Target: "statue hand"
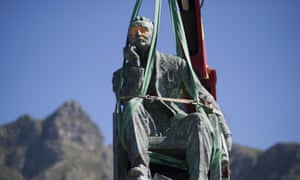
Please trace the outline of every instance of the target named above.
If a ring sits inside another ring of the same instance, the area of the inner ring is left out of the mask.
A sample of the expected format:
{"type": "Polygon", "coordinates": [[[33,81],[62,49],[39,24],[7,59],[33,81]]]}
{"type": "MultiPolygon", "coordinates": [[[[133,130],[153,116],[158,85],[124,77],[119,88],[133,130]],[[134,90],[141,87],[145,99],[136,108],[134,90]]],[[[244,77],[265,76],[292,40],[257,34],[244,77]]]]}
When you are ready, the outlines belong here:
{"type": "Polygon", "coordinates": [[[124,49],[124,55],[125,59],[127,59],[129,64],[133,66],[138,67],[140,66],[140,59],[139,55],[136,51],[136,47],[134,46],[126,46],[124,49]]]}
{"type": "Polygon", "coordinates": [[[221,164],[222,168],[222,177],[223,177],[227,178],[231,176],[231,172],[230,165],[228,162],[222,162],[222,166],[221,164]]]}

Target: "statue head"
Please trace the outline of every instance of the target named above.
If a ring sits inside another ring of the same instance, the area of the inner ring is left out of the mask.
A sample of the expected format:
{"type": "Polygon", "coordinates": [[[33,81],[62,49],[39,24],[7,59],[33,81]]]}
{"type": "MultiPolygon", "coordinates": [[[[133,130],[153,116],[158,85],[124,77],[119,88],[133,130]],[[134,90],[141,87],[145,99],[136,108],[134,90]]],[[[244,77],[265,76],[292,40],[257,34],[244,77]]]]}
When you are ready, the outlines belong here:
{"type": "Polygon", "coordinates": [[[137,48],[141,50],[145,50],[149,48],[150,47],[153,33],[153,22],[149,19],[144,17],[138,16],[131,22],[128,32],[128,39],[130,44],[136,46],[137,48]]]}

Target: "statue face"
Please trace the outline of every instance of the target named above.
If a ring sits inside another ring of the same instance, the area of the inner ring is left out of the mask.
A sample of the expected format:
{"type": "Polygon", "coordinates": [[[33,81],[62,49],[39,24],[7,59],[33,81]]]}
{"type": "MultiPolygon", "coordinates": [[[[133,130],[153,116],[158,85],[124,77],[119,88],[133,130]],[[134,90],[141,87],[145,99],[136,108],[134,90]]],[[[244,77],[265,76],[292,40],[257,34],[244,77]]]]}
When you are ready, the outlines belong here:
{"type": "Polygon", "coordinates": [[[142,21],[136,21],[131,25],[128,33],[129,39],[130,44],[135,45],[137,48],[142,49],[147,48],[149,47],[151,43],[153,30],[153,26],[151,23],[142,21]]]}

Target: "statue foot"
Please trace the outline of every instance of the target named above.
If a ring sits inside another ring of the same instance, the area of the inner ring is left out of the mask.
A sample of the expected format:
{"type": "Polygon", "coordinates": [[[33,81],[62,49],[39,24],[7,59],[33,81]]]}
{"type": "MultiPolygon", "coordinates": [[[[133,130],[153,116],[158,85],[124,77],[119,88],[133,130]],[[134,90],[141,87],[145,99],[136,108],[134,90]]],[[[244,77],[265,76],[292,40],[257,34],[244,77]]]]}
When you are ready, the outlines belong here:
{"type": "Polygon", "coordinates": [[[151,180],[150,172],[148,168],[147,169],[144,165],[140,165],[135,167],[134,167],[129,170],[127,180],[151,180]]]}

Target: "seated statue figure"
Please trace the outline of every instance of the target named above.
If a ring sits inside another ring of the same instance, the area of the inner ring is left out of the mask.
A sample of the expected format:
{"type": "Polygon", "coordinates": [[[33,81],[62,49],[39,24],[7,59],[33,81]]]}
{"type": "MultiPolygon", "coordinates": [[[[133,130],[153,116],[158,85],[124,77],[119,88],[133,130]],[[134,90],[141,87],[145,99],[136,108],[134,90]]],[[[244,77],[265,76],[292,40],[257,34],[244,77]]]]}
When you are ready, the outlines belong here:
{"type": "MultiPolygon", "coordinates": [[[[129,111],[130,115],[124,131],[124,139],[126,148],[131,166],[127,178],[130,179],[139,179],[146,180],[151,179],[151,174],[149,168],[150,159],[148,154],[149,140],[149,136],[164,136],[171,140],[180,140],[185,141],[186,157],[186,162],[188,166],[189,180],[204,180],[209,179],[208,175],[213,149],[213,133],[207,120],[209,113],[214,113],[214,111],[204,111],[188,113],[183,103],[167,101],[158,97],[163,97],[173,99],[178,99],[183,98],[183,93],[192,94],[191,75],[195,72],[190,73],[186,60],[178,56],[166,54],[156,51],[155,54],[153,70],[147,91],[147,95],[158,98],[151,100],[145,98],[133,111],[129,111]]],[[[126,60],[122,71],[121,68],[113,73],[113,90],[125,109],[130,105],[130,101],[135,98],[144,98],[140,94],[141,87],[145,78],[145,71],[153,33],[153,24],[150,19],[138,16],[131,22],[128,32],[128,46],[124,48],[124,57],[126,60]],[[123,85],[119,89],[120,79],[121,75],[123,78],[123,85]]],[[[209,92],[203,87],[197,78],[194,86],[195,86],[201,102],[208,104],[211,108],[221,112],[220,107],[209,92]]],[[[228,151],[230,151],[232,144],[231,133],[223,116],[219,114],[218,116],[221,132],[223,133],[228,151]]]]}

